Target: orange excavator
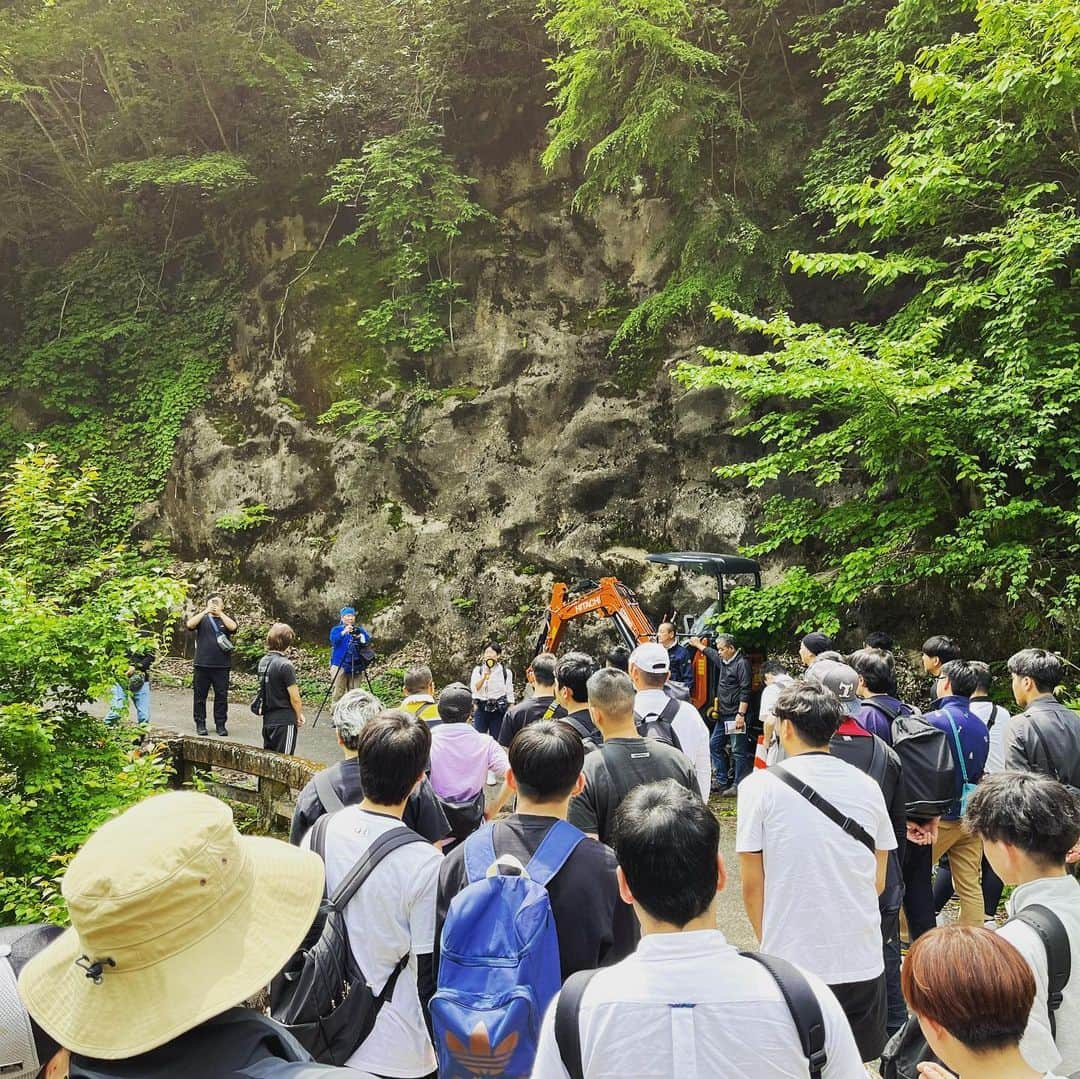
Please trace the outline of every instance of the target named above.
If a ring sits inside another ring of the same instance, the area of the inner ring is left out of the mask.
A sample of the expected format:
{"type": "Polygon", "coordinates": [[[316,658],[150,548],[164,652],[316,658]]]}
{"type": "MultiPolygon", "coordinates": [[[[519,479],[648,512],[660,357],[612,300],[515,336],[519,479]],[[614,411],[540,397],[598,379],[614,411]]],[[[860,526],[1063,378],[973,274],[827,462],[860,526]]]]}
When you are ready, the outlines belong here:
{"type": "MultiPolygon", "coordinates": [[[[642,642],[656,641],[656,629],[632,590],[615,577],[604,577],[597,581],[580,581],[573,598],[565,581],[553,585],[543,628],[536,641],[536,651],[555,652],[569,624],[575,619],[591,615],[612,619],[625,647],[632,649],[642,642]]],[[[714,575],[717,585],[717,600],[697,617],[686,616],[680,638],[701,637],[706,639],[716,635],[711,620],[724,609],[727,594],[734,588],[745,584],[761,589],[761,569],[756,561],[738,556],[700,552],[668,552],[648,555],[651,562],[714,575]]],[[[689,688],[691,702],[701,710],[712,701],[715,677],[703,652],[694,650],[692,664],[692,684],[689,688]]],[[[764,659],[764,651],[746,649],[753,665],[755,698],[760,687],[760,666],[764,659]]]]}

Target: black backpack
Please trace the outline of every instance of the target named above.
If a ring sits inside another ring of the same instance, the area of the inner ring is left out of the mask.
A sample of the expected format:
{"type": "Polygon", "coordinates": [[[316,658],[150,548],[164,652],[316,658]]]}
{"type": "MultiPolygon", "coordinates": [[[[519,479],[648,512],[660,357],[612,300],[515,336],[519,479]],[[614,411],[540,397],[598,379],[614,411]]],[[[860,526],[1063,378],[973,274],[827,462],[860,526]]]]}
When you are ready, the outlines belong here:
{"type": "MultiPolygon", "coordinates": [[[[398,978],[410,959],[408,953],[401,958],[377,996],[354,959],[344,913],[348,903],[382,859],[403,845],[428,842],[410,829],[400,825],[381,835],[358,861],[331,896],[325,897],[306,940],[270,985],[270,1012],[320,1063],[343,1065],[371,1032],[383,1004],[392,997],[398,978]]],[[[325,860],[325,833],[330,817],[322,816],[313,827],[311,849],[325,860]]]]}
{"type": "MultiPolygon", "coordinates": [[[[767,969],[776,982],[787,1005],[798,1034],[802,1050],[807,1059],[810,1079],[820,1079],[827,1060],[824,1020],[819,1001],[806,978],[796,967],[782,959],[760,953],[740,952],[741,956],[756,961],[767,969]]],[[[580,1024],[580,1009],[585,990],[596,970],[577,972],[566,981],[557,1002],[554,1026],[555,1037],[563,1066],[571,1079],[584,1079],[580,1024]]]]}
{"type": "Polygon", "coordinates": [[[955,761],[947,734],[920,716],[898,713],[875,701],[874,705],[891,721],[893,748],[901,760],[907,798],[906,813],[909,818],[922,820],[940,816],[947,812],[957,798],[956,770],[955,761]]]}
{"type": "Polygon", "coordinates": [[[659,713],[648,713],[643,716],[636,713],[634,717],[637,730],[642,737],[651,738],[672,746],[680,751],[682,747],[672,724],[679,711],[680,701],[671,697],[659,713]]]}
{"type": "Polygon", "coordinates": [[[582,740],[586,754],[595,750],[603,743],[603,735],[597,730],[590,730],[575,718],[573,714],[568,714],[560,717],[560,721],[567,724],[578,733],[582,740]]]}
{"type": "MultiPolygon", "coordinates": [[[[1018,912],[1010,921],[1021,921],[1030,926],[1041,939],[1046,950],[1048,962],[1048,995],[1047,1006],[1052,1037],[1057,1035],[1055,1014],[1062,1002],[1064,990],[1071,977],[1071,949],[1067,931],[1058,916],[1050,909],[1041,905],[1032,905],[1018,912]]],[[[883,1051],[881,1059],[881,1074],[884,1079],[919,1079],[918,1064],[925,1062],[941,1063],[926,1043],[916,1016],[912,1015],[905,1024],[890,1040],[883,1051]]]]}

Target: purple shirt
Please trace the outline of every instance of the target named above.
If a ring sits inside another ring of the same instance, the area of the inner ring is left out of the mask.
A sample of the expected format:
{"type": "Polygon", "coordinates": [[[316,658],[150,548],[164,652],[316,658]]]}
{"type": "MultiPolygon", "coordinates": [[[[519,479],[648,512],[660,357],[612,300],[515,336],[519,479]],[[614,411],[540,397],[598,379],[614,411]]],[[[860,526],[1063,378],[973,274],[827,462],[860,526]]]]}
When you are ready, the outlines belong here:
{"type": "Polygon", "coordinates": [[[955,820],[960,818],[960,798],[964,779],[957,750],[957,738],[963,755],[967,781],[973,784],[982,779],[989,750],[989,734],[985,723],[970,710],[969,698],[952,695],[934,701],[935,709],[924,714],[923,719],[947,733],[956,772],[956,800],[948,813],[942,815],[942,820],[955,820]],[[956,729],[956,738],[953,733],[953,725],[956,729]]]}
{"type": "Polygon", "coordinates": [[[885,694],[876,694],[872,697],[862,699],[861,707],[856,719],[860,726],[869,732],[881,738],[888,745],[892,745],[891,719],[875,704],[879,703],[897,715],[911,714],[911,708],[895,697],[885,694]]]}
{"type": "Polygon", "coordinates": [[[449,802],[463,802],[473,799],[484,787],[488,770],[501,777],[505,776],[508,766],[506,751],[490,736],[479,732],[469,723],[443,723],[432,730],[430,782],[437,795],[449,802]]]}

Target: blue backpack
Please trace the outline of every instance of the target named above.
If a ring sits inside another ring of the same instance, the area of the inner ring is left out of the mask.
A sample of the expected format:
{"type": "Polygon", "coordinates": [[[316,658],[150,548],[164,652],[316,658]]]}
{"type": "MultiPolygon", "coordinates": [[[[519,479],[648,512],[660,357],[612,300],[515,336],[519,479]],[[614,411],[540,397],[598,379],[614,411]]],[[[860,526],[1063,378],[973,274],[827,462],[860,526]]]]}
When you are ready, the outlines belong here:
{"type": "Polygon", "coordinates": [[[544,1012],[561,985],[560,955],[554,919],[546,888],[585,836],[579,829],[560,819],[548,832],[524,869],[514,858],[496,858],[491,823],[469,837],[463,845],[468,884],[451,902],[441,934],[438,987],[430,1006],[441,1079],[470,1079],[474,1076],[528,1076],[532,1070],[544,1012]],[[512,864],[518,872],[504,875],[499,869],[512,864]]]}

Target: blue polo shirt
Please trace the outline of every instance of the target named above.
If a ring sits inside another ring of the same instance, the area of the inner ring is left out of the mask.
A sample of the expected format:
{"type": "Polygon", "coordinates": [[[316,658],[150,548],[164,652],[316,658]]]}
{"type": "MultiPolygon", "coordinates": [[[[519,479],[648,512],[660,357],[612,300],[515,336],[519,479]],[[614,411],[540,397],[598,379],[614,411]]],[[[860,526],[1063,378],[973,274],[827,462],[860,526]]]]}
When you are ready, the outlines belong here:
{"type": "Polygon", "coordinates": [[[957,748],[957,740],[952,733],[955,725],[968,783],[976,783],[982,778],[989,750],[989,733],[985,723],[970,710],[970,700],[965,697],[949,695],[934,702],[934,709],[923,716],[925,720],[946,733],[954,760],[956,798],[948,812],[942,815],[942,820],[956,820],[960,818],[960,799],[964,780],[957,748]]]}

